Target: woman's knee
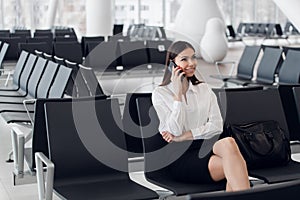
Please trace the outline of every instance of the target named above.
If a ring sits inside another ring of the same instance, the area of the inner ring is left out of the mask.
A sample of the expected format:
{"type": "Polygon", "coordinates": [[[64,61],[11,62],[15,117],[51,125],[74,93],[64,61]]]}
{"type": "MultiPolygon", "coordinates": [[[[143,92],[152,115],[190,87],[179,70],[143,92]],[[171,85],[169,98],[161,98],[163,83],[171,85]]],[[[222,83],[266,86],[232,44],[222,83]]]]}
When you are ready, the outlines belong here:
{"type": "Polygon", "coordinates": [[[226,137],[216,142],[216,144],[214,146],[214,153],[219,154],[222,156],[223,154],[227,154],[231,155],[240,154],[240,152],[237,144],[234,138],[230,137],[226,137]]]}
{"type": "Polygon", "coordinates": [[[211,178],[215,181],[219,181],[225,178],[224,170],[223,167],[222,158],[218,157],[219,156],[212,155],[212,156],[209,161],[208,166],[209,171],[211,178]]]}

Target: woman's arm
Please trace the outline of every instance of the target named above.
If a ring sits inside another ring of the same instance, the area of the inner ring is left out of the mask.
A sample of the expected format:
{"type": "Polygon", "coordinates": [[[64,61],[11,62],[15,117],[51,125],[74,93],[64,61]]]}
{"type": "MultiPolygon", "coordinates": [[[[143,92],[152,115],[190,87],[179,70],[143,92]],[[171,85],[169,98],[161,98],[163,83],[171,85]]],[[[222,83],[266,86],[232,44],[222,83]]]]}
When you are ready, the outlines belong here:
{"type": "Polygon", "coordinates": [[[208,139],[216,135],[218,135],[222,133],[223,129],[223,120],[220,111],[216,96],[213,92],[213,91],[209,89],[210,99],[209,111],[208,115],[208,119],[206,123],[201,126],[191,130],[194,139],[208,139]]]}
{"type": "Polygon", "coordinates": [[[178,136],[182,134],[184,118],[184,114],[182,106],[182,102],[178,101],[174,101],[173,98],[172,94],[168,92],[161,88],[158,88],[153,91],[152,98],[153,105],[156,112],[158,116],[160,122],[159,126],[159,130],[161,133],[165,131],[170,133],[174,135],[174,136],[178,136]],[[169,104],[166,103],[168,102],[169,104]]]}
{"type": "Polygon", "coordinates": [[[168,142],[169,142],[169,143],[174,141],[175,142],[181,142],[187,140],[193,140],[193,136],[191,131],[184,132],[182,135],[176,136],[175,136],[169,132],[165,131],[163,131],[162,134],[163,139],[168,142]]]}

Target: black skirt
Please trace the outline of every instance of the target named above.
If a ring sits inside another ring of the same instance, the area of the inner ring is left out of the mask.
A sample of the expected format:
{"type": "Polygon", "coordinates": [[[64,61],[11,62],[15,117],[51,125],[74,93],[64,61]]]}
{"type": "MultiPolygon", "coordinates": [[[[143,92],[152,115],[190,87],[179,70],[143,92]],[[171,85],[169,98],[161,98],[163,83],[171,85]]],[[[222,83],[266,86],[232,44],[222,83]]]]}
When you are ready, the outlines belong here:
{"type": "Polygon", "coordinates": [[[176,180],[179,181],[189,183],[211,183],[216,182],[211,178],[210,173],[208,168],[208,164],[211,157],[213,155],[212,148],[213,145],[206,145],[206,151],[205,155],[199,155],[200,148],[202,145],[204,140],[195,140],[186,152],[178,159],[170,165],[168,167],[172,177],[176,180]]]}

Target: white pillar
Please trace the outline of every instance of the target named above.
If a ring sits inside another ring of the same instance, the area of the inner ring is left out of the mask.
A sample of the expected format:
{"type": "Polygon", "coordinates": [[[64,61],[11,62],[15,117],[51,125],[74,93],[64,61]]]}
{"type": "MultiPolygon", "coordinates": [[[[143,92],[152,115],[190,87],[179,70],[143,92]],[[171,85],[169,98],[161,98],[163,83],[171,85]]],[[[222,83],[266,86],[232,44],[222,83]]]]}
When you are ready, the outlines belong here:
{"type": "MultiPolygon", "coordinates": [[[[211,18],[217,17],[221,19],[224,23],[223,17],[220,11],[216,0],[184,0],[178,12],[175,20],[174,33],[176,40],[185,40],[190,42],[194,47],[196,51],[196,55],[200,57],[200,43],[202,38],[205,31],[206,22],[211,18]]],[[[225,35],[225,29],[224,32],[225,35]]]]}
{"type": "Polygon", "coordinates": [[[112,35],[113,23],[114,10],[113,8],[114,4],[113,1],[109,0],[86,0],[86,35],[89,36],[98,36],[96,35],[107,36],[112,35]]]}
{"type": "Polygon", "coordinates": [[[48,14],[46,26],[45,28],[47,28],[51,29],[53,27],[55,20],[57,9],[58,4],[58,0],[50,0],[48,14]]]}
{"type": "Polygon", "coordinates": [[[35,18],[34,15],[35,17],[34,8],[34,3],[33,1],[35,0],[30,0],[28,3],[27,7],[28,11],[29,14],[30,12],[30,28],[32,32],[34,31],[36,27],[35,28],[35,24],[34,20],[35,18]]]}
{"type": "Polygon", "coordinates": [[[0,0],[0,4],[1,10],[0,11],[1,23],[1,27],[0,28],[3,29],[4,29],[5,26],[4,21],[4,9],[3,4],[4,6],[3,1],[4,0],[0,0]]]}
{"type": "Polygon", "coordinates": [[[299,10],[300,6],[300,1],[298,0],[273,0],[275,3],[281,10],[291,22],[299,31],[300,29],[300,14],[299,10]]]}

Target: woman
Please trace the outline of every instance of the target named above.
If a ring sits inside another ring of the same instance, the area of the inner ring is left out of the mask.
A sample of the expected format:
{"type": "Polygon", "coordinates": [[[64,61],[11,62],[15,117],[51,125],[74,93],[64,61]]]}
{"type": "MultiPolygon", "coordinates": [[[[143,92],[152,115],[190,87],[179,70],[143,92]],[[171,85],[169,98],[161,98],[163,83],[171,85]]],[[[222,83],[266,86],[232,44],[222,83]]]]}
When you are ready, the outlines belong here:
{"type": "MultiPolygon", "coordinates": [[[[223,122],[215,95],[206,83],[200,81],[196,78],[195,73],[197,62],[195,55],[195,51],[191,44],[183,41],[179,41],[172,44],[168,50],[166,70],[163,79],[162,84],[153,91],[152,97],[153,105],[158,115],[160,121],[159,130],[164,140],[168,142],[178,142],[197,139],[204,140],[220,134],[223,128],[223,122]],[[167,68],[172,60],[176,64],[171,71],[167,68]]],[[[174,178],[181,181],[201,183],[207,183],[220,181],[226,179],[226,191],[236,191],[250,188],[246,164],[242,156],[234,139],[230,137],[226,137],[217,141],[213,146],[211,153],[202,158],[198,157],[199,149],[191,148],[186,152],[177,160],[169,166],[170,172],[174,178]]]]}

